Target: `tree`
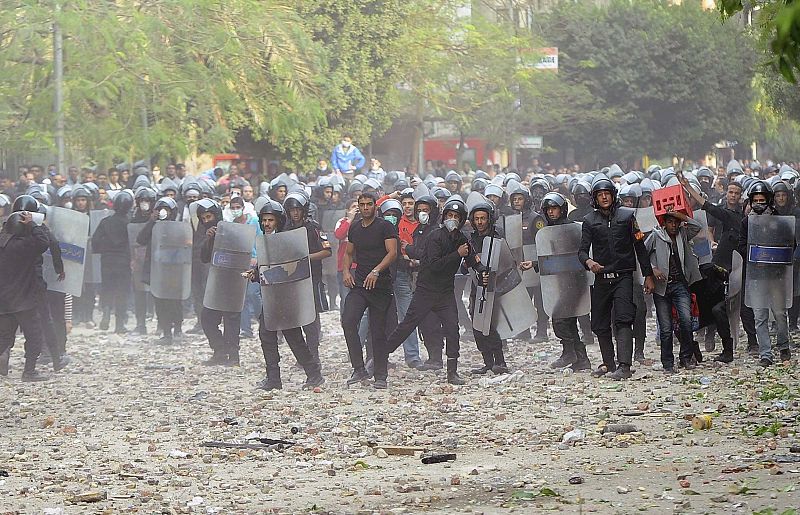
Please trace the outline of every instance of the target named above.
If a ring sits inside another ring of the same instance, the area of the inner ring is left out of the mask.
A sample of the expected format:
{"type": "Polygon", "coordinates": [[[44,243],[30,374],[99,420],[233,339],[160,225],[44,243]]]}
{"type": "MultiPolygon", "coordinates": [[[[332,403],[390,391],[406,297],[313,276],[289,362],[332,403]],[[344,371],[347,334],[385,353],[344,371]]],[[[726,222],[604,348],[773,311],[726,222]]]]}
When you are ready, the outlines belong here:
{"type": "Polygon", "coordinates": [[[540,28],[552,45],[559,47],[559,74],[569,84],[584,86],[595,103],[590,111],[603,110],[605,114],[580,128],[567,127],[556,130],[553,136],[563,145],[574,147],[604,163],[620,160],[633,161],[644,154],[701,156],[720,139],[738,139],[745,142],[752,131],[751,103],[754,97],[751,86],[756,58],[751,39],[736,27],[722,24],[717,17],[691,1],[676,6],[654,1],[633,2],[613,1],[606,7],[599,7],[589,1],[561,3],[551,13],[541,19],[540,28]]]}
{"type": "Polygon", "coordinates": [[[53,23],[59,23],[65,35],[65,109],[68,144],[103,162],[143,155],[185,156],[191,151],[230,149],[237,131],[244,128],[280,147],[301,132],[322,122],[322,109],[318,98],[316,46],[306,35],[302,21],[289,5],[278,0],[204,0],[116,1],[82,0],[64,1],[57,11],[55,0],[44,2],[26,1],[0,11],[0,93],[0,136],[5,147],[20,148],[52,140],[54,116],[52,112],[53,60],[50,32],[53,23]]]}

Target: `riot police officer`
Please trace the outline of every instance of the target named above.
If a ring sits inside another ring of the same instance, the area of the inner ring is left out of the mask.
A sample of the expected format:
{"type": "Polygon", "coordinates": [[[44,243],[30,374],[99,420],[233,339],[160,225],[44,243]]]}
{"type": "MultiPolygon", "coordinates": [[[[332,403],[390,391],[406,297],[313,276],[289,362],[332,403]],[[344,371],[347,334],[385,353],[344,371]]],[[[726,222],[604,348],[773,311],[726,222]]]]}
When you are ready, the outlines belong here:
{"type": "Polygon", "coordinates": [[[614,183],[604,176],[599,176],[592,185],[592,202],[595,210],[586,216],[583,223],[579,258],[586,268],[595,274],[595,281],[592,293],[591,324],[601,349],[603,364],[592,374],[598,377],[610,372],[612,379],[618,380],[630,378],[633,350],[633,339],[632,326],[635,315],[635,307],[633,301],[633,275],[637,261],[645,278],[644,289],[649,294],[654,288],[653,274],[644,243],[644,235],[639,229],[632,209],[619,207],[616,196],[617,189],[614,183]],[[616,330],[618,365],[615,356],[611,330],[612,308],[614,309],[614,322],[616,330]],[[593,253],[593,259],[588,255],[591,246],[593,253]]]}

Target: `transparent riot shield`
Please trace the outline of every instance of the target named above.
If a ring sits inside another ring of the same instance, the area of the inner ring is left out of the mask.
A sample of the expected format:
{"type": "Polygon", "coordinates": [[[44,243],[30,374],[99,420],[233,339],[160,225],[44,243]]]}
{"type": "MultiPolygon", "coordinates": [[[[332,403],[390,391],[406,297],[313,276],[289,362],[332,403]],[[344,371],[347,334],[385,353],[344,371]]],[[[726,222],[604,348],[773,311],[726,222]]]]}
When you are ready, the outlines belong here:
{"type": "Polygon", "coordinates": [[[134,291],[150,291],[150,286],[143,281],[143,274],[146,257],[147,246],[139,245],[136,241],[141,231],[147,223],[129,223],[127,226],[129,243],[131,258],[131,266],[134,291]]]}
{"type": "Polygon", "coordinates": [[[507,215],[500,218],[505,239],[510,249],[512,254],[517,261],[521,260],[523,256],[523,223],[521,214],[516,214],[514,215],[507,215]]]}
{"type": "Polygon", "coordinates": [[[47,224],[54,238],[58,241],[64,268],[64,281],[59,281],[53,265],[52,256],[49,249],[43,256],[43,277],[50,291],[65,293],[78,297],[82,294],[84,281],[90,220],[86,214],[76,211],[58,207],[52,207],[47,217],[47,224]]]}
{"type": "Polygon", "coordinates": [[[256,235],[256,226],[248,224],[243,224],[221,221],[217,226],[208,277],[203,302],[204,307],[218,311],[233,312],[241,312],[244,306],[248,280],[240,274],[250,269],[253,249],[256,235]]]}
{"type": "Polygon", "coordinates": [[[91,237],[93,237],[96,230],[102,220],[112,215],[114,211],[107,209],[93,210],[89,212],[90,223],[89,228],[89,234],[90,238],[87,244],[87,254],[86,265],[84,273],[84,283],[89,284],[98,284],[102,282],[101,271],[101,255],[91,252],[91,237]]]}
{"type": "Polygon", "coordinates": [[[739,330],[742,296],[741,294],[742,286],[743,259],[737,250],[732,253],[732,266],[729,272],[728,281],[726,292],[726,305],[731,335],[734,343],[734,347],[738,346],[739,340],[739,330]]]}
{"type": "Polygon", "coordinates": [[[150,286],[153,296],[160,299],[188,300],[191,290],[192,250],[192,231],[191,226],[188,222],[170,221],[159,221],[154,224],[151,245],[151,277],[150,286]]]}
{"type": "Polygon", "coordinates": [[[310,267],[307,232],[304,227],[289,231],[257,237],[258,267],[262,296],[264,323],[267,330],[277,331],[301,327],[315,321],[316,311],[310,267]]]}
{"type": "Polygon", "coordinates": [[[694,220],[701,224],[702,228],[698,234],[691,240],[692,247],[700,265],[711,263],[713,258],[711,245],[711,241],[706,212],[701,210],[694,211],[694,220]]]}
{"type": "Polygon", "coordinates": [[[591,274],[580,262],[578,255],[581,239],[581,223],[570,223],[545,227],[539,230],[536,236],[540,277],[544,310],[552,318],[559,319],[582,316],[588,314],[591,308],[590,285],[591,274]]]}
{"type": "Polygon", "coordinates": [[[752,215],[748,216],[748,245],[746,263],[745,305],[752,308],[775,308],[781,305],[786,308],[791,307],[793,294],[793,258],[795,238],[795,218],[791,216],[752,215]]]}
{"type": "Polygon", "coordinates": [[[642,232],[649,233],[659,226],[653,207],[641,208],[635,209],[635,218],[639,228],[642,232]]]}

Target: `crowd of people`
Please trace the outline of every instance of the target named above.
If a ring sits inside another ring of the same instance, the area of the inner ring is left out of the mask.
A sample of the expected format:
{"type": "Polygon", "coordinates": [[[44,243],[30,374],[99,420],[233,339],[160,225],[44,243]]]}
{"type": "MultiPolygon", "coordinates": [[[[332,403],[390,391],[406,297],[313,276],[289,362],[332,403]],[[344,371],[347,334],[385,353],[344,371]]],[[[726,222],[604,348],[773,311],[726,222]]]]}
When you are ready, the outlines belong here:
{"type": "Polygon", "coordinates": [[[654,310],[663,372],[694,368],[721,341],[717,362],[732,363],[742,324],[748,351],[763,366],[791,359],[791,332],[797,331],[800,289],[796,288],[795,221],[800,214],[795,202],[800,175],[792,166],[732,162],[716,170],[649,167],[646,171],[625,171],[616,164],[594,171],[542,169],[536,161],[526,172],[491,167],[487,170],[445,170],[431,163],[426,173],[383,170],[378,159],[367,160],[347,136],[309,175],[273,171],[263,181],[245,165],[214,169],[192,176],[181,164],[167,165],[164,174],[142,162],[117,167],[104,174],[71,167],[64,178],[53,168],[25,167],[15,180],[3,176],[0,187],[0,374],[8,375],[10,353],[19,328],[25,343],[24,381],[46,380],[36,367],[41,354],[57,371],[70,364],[66,341],[73,325],[112,331],[121,334],[147,335],[149,317],[157,319],[156,344],[176,344],[183,338],[185,317],[196,320],[187,333],[206,335],[211,353],[204,366],[238,366],[240,339],[254,338],[253,321],[257,320],[266,373],[258,388],[282,389],[279,344],[284,340],[306,375],[305,389],[324,384],[320,350],[320,313],[339,309],[342,331],[353,370],[347,385],[372,380],[374,388],[388,388],[389,356],[402,346],[406,366],[425,371],[445,370],[450,384],[466,384],[458,369],[461,340],[475,343],[484,361],[470,375],[509,373],[504,351],[508,341],[545,342],[553,331],[563,350],[551,366],[622,380],[632,376],[634,363],[645,363],[646,319],[654,310]],[[597,338],[602,362],[593,368],[586,350],[597,338]],[[659,190],[682,193],[662,207],[659,190]],[[672,348],[675,335],[679,344],[677,359],[672,348]]]}

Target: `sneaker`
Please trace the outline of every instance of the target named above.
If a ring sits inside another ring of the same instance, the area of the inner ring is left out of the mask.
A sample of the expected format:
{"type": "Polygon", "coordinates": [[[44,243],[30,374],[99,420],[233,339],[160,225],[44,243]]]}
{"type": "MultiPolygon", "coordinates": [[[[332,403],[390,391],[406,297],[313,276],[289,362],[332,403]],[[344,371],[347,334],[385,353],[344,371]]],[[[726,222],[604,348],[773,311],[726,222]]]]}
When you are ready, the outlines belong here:
{"type": "Polygon", "coordinates": [[[35,370],[29,372],[27,371],[23,372],[22,377],[22,382],[41,382],[49,380],[49,376],[42,374],[35,370]]]}
{"type": "Polygon", "coordinates": [[[406,362],[406,366],[411,369],[419,369],[423,366],[423,362],[418,360],[419,361],[414,361],[406,362]]]}
{"type": "Polygon", "coordinates": [[[433,362],[427,361],[419,367],[418,370],[425,371],[435,371],[443,369],[443,362],[433,362]]]}
{"type": "Polygon", "coordinates": [[[570,368],[575,372],[591,370],[591,366],[590,362],[587,358],[586,360],[579,360],[573,363],[570,368]]]}
{"type": "Polygon", "coordinates": [[[55,373],[61,370],[71,363],[71,359],[68,355],[64,354],[57,359],[53,363],[53,369],[55,373]]]}
{"type": "Polygon", "coordinates": [[[691,359],[688,361],[679,361],[679,368],[687,370],[692,370],[696,368],[696,366],[691,359]]]}
{"type": "Polygon", "coordinates": [[[765,368],[773,365],[773,361],[769,358],[764,357],[759,360],[759,364],[765,368]]]}
{"type": "Polygon", "coordinates": [[[758,345],[756,344],[748,344],[747,350],[748,354],[752,357],[758,357],[759,355],[758,345]]]}
{"type": "Polygon", "coordinates": [[[504,364],[497,364],[492,367],[492,371],[494,375],[508,374],[509,372],[509,368],[504,364]]]}
{"type": "Polygon", "coordinates": [[[576,356],[574,354],[570,355],[563,355],[554,361],[549,364],[550,369],[562,369],[568,367],[576,360],[576,356]]]}
{"type": "Polygon", "coordinates": [[[215,352],[210,358],[200,363],[204,366],[213,366],[224,365],[227,361],[227,356],[224,354],[215,352]]]}
{"type": "Polygon", "coordinates": [[[387,380],[383,379],[375,379],[373,385],[374,389],[380,389],[384,390],[388,388],[388,385],[387,380]]]}
{"type": "Polygon", "coordinates": [[[780,351],[780,360],[783,362],[790,361],[791,359],[791,353],[790,349],[784,349],[780,351]]]}
{"type": "Polygon", "coordinates": [[[609,376],[611,379],[617,381],[625,379],[629,379],[632,375],[631,371],[629,366],[621,365],[612,373],[609,376]]]}
{"type": "Polygon", "coordinates": [[[365,369],[360,369],[353,372],[351,376],[346,382],[347,386],[358,383],[362,381],[368,380],[371,376],[365,369]]]}
{"type": "Polygon", "coordinates": [[[599,366],[596,370],[591,373],[592,377],[598,378],[603,376],[610,372],[609,371],[608,367],[604,364],[599,366]]]}
{"type": "Polygon", "coordinates": [[[325,383],[325,379],[321,374],[316,377],[312,377],[307,379],[302,386],[302,389],[306,390],[310,390],[323,385],[325,383]]]}
{"type": "Polygon", "coordinates": [[[668,368],[664,368],[663,371],[664,375],[674,375],[677,373],[674,367],[670,367],[668,368]]]}

